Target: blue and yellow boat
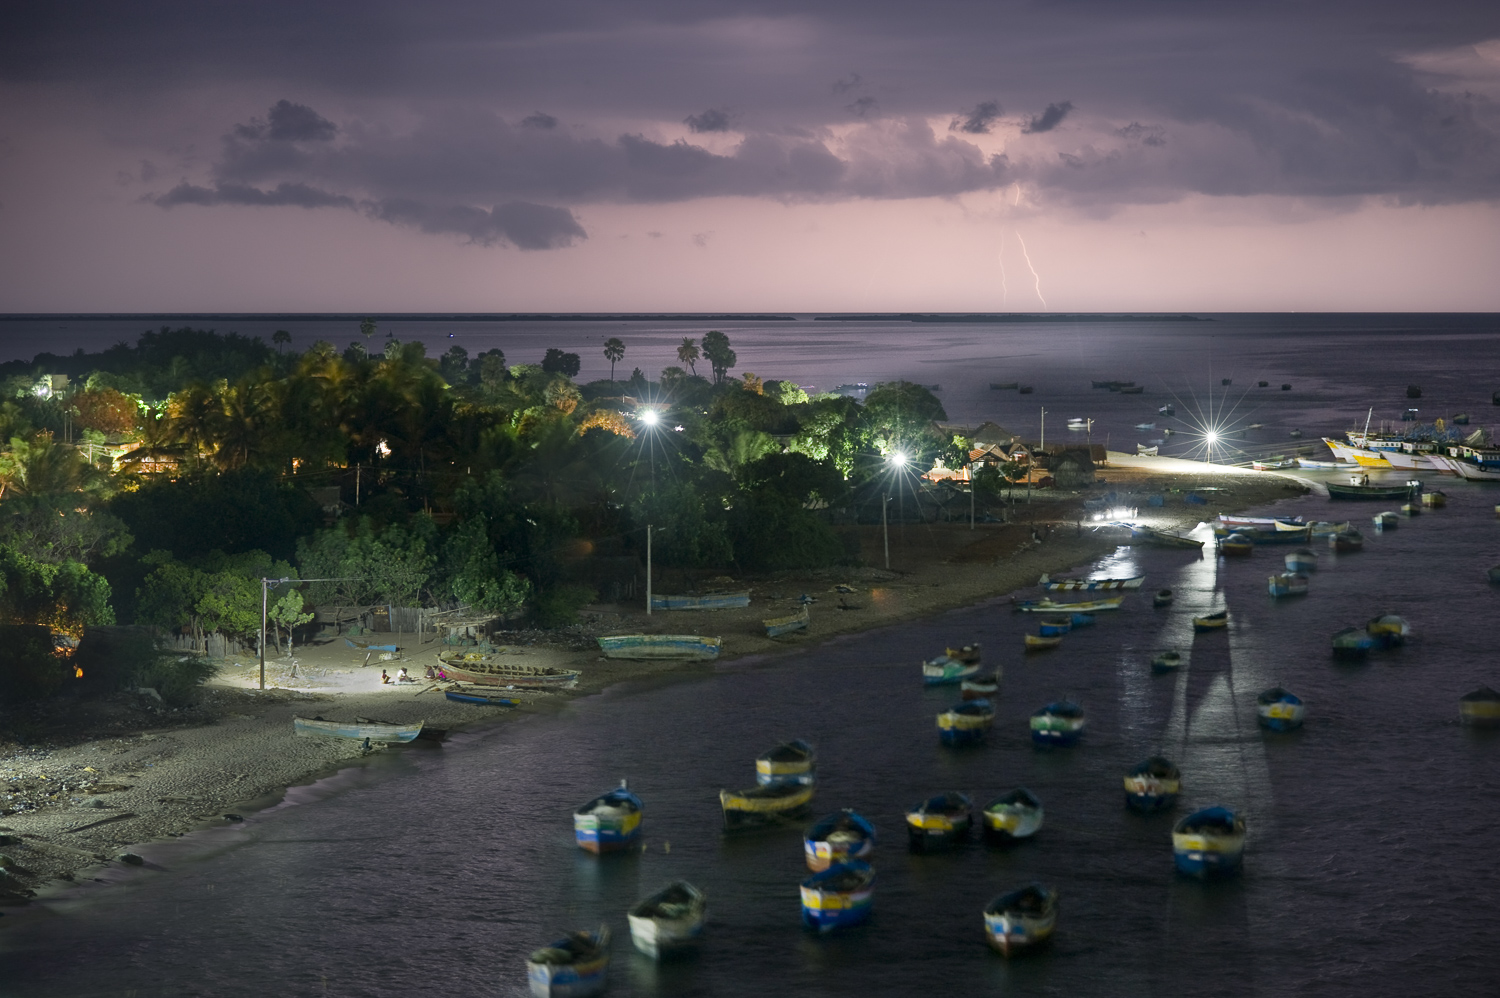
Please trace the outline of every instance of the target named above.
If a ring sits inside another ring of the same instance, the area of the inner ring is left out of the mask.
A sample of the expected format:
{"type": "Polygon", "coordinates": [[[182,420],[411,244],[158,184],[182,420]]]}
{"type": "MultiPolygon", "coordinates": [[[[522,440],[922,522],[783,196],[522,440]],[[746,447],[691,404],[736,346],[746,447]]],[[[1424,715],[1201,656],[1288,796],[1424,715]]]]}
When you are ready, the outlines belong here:
{"type": "Polygon", "coordinates": [[[798,739],[779,745],[756,758],[756,782],[763,786],[794,785],[813,784],[816,779],[816,753],[814,748],[804,740],[798,739]]]}
{"type": "Polygon", "coordinates": [[[1489,727],[1500,726],[1500,693],[1487,686],[1482,685],[1475,690],[1460,697],[1460,715],[1462,723],[1478,727],[1489,727]]]}
{"type": "Polygon", "coordinates": [[[1039,633],[1043,636],[1049,637],[1067,634],[1072,628],[1071,618],[1057,618],[1039,620],[1039,633]]]}
{"type": "Polygon", "coordinates": [[[741,791],[720,790],[720,798],[726,832],[781,824],[806,817],[815,791],[814,784],[791,784],[760,785],[741,791]]]}
{"type": "Polygon", "coordinates": [[[526,960],[531,993],[539,998],[586,998],[604,992],[609,961],[610,934],[607,926],[602,925],[594,932],[578,931],[532,952],[526,960]]]}
{"type": "Polygon", "coordinates": [[[859,925],[868,919],[872,911],[875,871],[868,863],[858,860],[834,865],[805,879],[801,884],[802,917],[805,925],[820,932],[827,932],[859,925]]]}
{"type": "Polygon", "coordinates": [[[1055,928],[1057,909],[1057,894],[1053,889],[1035,883],[992,900],[984,910],[985,933],[990,946],[1006,957],[1039,947],[1051,939],[1055,928]]]}
{"type": "Polygon", "coordinates": [[[936,716],[941,743],[955,746],[971,744],[982,741],[986,731],[993,723],[995,711],[991,702],[986,697],[963,702],[936,716]]]}
{"type": "Polygon", "coordinates": [[[1343,629],[1335,633],[1332,638],[1332,651],[1335,658],[1350,660],[1364,659],[1376,644],[1376,639],[1365,630],[1351,627],[1343,629]]]}
{"type": "Polygon", "coordinates": [[[637,840],[642,816],[642,802],[628,787],[627,781],[622,780],[619,787],[588,802],[574,813],[575,840],[581,849],[597,854],[624,850],[637,840]]]}
{"type": "Polygon", "coordinates": [[[1149,812],[1168,809],[1174,805],[1180,792],[1180,772],[1177,766],[1162,756],[1152,756],[1134,766],[1124,777],[1124,788],[1127,805],[1136,811],[1149,812]]]}
{"type": "Polygon", "coordinates": [[[1192,621],[1195,632],[1208,632],[1221,630],[1227,627],[1228,616],[1227,609],[1216,613],[1193,617],[1192,621]]]}
{"type": "Polygon", "coordinates": [[[1030,719],[1031,737],[1036,744],[1047,745],[1071,746],[1079,741],[1086,725],[1083,707],[1067,699],[1048,704],[1033,714],[1030,719]]]}
{"type": "Polygon", "coordinates": [[[805,863],[812,872],[820,872],[832,866],[853,861],[868,861],[876,845],[876,832],[872,823],[849,807],[819,820],[804,835],[805,863]]]}
{"type": "Polygon", "coordinates": [[[1281,687],[1277,686],[1260,693],[1257,698],[1257,709],[1258,723],[1269,730],[1281,732],[1291,730],[1301,726],[1303,722],[1305,708],[1303,702],[1295,695],[1281,687]]]}
{"type": "Polygon", "coordinates": [[[922,851],[930,847],[951,844],[967,836],[972,824],[972,807],[970,799],[965,795],[954,791],[931,797],[912,806],[905,814],[910,846],[914,851],[922,851]]]}
{"type": "Polygon", "coordinates": [[[1182,819],[1174,826],[1172,837],[1175,865],[1181,873],[1203,878],[1235,875],[1240,871],[1246,831],[1245,821],[1233,811],[1221,806],[1213,806],[1195,812],[1182,819]]]}
{"type": "Polygon", "coordinates": [[[1255,545],[1253,539],[1245,534],[1236,532],[1219,539],[1217,545],[1220,553],[1226,556],[1246,556],[1252,553],[1255,545]]]}
{"type": "Polygon", "coordinates": [[[1042,802],[1035,794],[1025,788],[1017,788],[991,801],[981,812],[983,834],[987,840],[998,843],[1004,843],[1031,837],[1043,826],[1044,814],[1042,802]]]}

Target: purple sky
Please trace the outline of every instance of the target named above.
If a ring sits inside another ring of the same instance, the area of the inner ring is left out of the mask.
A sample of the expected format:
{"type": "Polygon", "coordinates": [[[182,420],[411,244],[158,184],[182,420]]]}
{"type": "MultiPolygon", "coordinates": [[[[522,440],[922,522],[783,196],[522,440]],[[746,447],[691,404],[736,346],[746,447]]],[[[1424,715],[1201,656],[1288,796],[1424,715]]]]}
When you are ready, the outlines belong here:
{"type": "Polygon", "coordinates": [[[1455,0],[1335,0],[1321,3],[1075,2],[638,2],[218,3],[12,3],[0,8],[0,311],[392,310],[1500,310],[1500,4],[1455,0]]]}

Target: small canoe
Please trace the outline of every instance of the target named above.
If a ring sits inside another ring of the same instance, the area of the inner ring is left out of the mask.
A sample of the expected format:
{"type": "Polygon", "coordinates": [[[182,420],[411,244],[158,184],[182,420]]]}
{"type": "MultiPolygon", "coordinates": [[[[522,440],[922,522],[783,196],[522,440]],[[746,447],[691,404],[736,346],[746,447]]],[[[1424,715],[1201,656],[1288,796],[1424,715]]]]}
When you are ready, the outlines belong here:
{"type": "Polygon", "coordinates": [[[686,881],[676,881],[641,900],[626,913],[633,944],[639,952],[654,959],[662,959],[693,949],[700,940],[706,915],[706,897],[702,891],[686,881]]]}
{"type": "Polygon", "coordinates": [[[1288,572],[1304,574],[1315,571],[1317,566],[1317,554],[1309,549],[1301,548],[1284,555],[1284,563],[1288,572]]]}
{"type": "Polygon", "coordinates": [[[953,647],[946,648],[945,653],[948,658],[966,665],[978,664],[981,659],[981,646],[978,642],[957,648],[953,647]]]}
{"type": "Polygon", "coordinates": [[[1023,612],[1061,612],[1065,613],[1082,612],[1093,612],[1119,609],[1124,600],[1122,596],[1098,600],[1074,602],[1057,602],[1047,598],[1033,601],[1019,601],[1014,604],[1015,608],[1023,612]]]}
{"type": "Polygon", "coordinates": [[[1395,614],[1382,614],[1369,621],[1366,626],[1367,633],[1374,639],[1376,646],[1384,648],[1396,647],[1404,644],[1410,635],[1410,625],[1405,619],[1395,614]]]}
{"type": "Polygon", "coordinates": [[[923,663],[922,668],[923,681],[925,685],[942,685],[958,683],[977,674],[980,667],[979,662],[965,663],[943,655],[923,663]]]}
{"type": "Polygon", "coordinates": [[[1177,670],[1182,665],[1182,657],[1180,653],[1174,650],[1170,650],[1161,653],[1152,658],[1152,672],[1163,673],[1177,670]]]}
{"type": "Polygon", "coordinates": [[[472,652],[450,652],[437,654],[445,678],[480,686],[512,686],[520,688],[570,689],[576,686],[581,674],[579,670],[525,664],[507,660],[510,656],[472,652]]]}
{"type": "Polygon", "coordinates": [[[1202,878],[1233,875],[1241,870],[1246,828],[1244,819],[1231,810],[1218,805],[1194,812],[1183,818],[1174,826],[1172,837],[1175,865],[1180,872],[1202,878]]]}
{"type": "Polygon", "coordinates": [[[798,739],[777,746],[756,758],[756,773],[757,783],[764,786],[812,784],[816,780],[816,751],[808,742],[798,739]]]}
{"type": "Polygon", "coordinates": [[[599,637],[597,640],[606,658],[625,660],[709,660],[717,658],[721,645],[721,638],[692,635],[657,635],[636,634],[599,637]]]}
{"type": "Polygon", "coordinates": [[[1268,578],[1268,592],[1273,597],[1306,595],[1309,590],[1309,580],[1307,576],[1298,573],[1275,574],[1268,578]]]}
{"type": "Polygon", "coordinates": [[[1343,629],[1335,633],[1332,638],[1332,649],[1334,657],[1344,659],[1364,659],[1377,642],[1366,630],[1352,627],[1343,629]]]}
{"type": "Polygon", "coordinates": [[[309,718],[294,716],[294,733],[299,736],[322,736],[383,743],[407,743],[416,739],[422,730],[424,721],[413,724],[401,724],[364,720],[345,722],[330,721],[320,717],[309,718]]]}
{"type": "Polygon", "coordinates": [[[605,987],[609,958],[609,929],[603,924],[596,930],[575,932],[533,952],[526,959],[531,993],[539,998],[585,998],[602,993],[605,987]]]}
{"type": "Polygon", "coordinates": [[[812,784],[780,784],[776,785],[761,785],[745,790],[736,791],[722,790],[720,794],[721,807],[726,831],[730,831],[779,824],[806,816],[816,787],[812,784]]]}
{"type": "Polygon", "coordinates": [[[813,872],[820,872],[834,865],[854,861],[868,861],[873,853],[876,842],[876,832],[872,823],[850,807],[819,820],[804,835],[804,850],[806,866],[813,872]]]}
{"type": "Polygon", "coordinates": [[[1257,695],[1257,712],[1258,722],[1261,726],[1273,731],[1287,731],[1300,727],[1303,722],[1305,708],[1300,698],[1278,685],[1257,695]]]}
{"type": "Polygon", "coordinates": [[[1163,607],[1170,606],[1174,600],[1174,595],[1172,589],[1163,589],[1156,592],[1153,597],[1153,607],[1163,607]]]}
{"type": "Polygon", "coordinates": [[[1131,768],[1124,777],[1123,784],[1127,806],[1137,811],[1150,812],[1168,809],[1174,805],[1180,792],[1180,772],[1177,766],[1162,756],[1151,756],[1131,768]]]}
{"type": "Polygon", "coordinates": [[[643,809],[641,799],[629,790],[627,781],[621,780],[620,786],[584,804],[573,815],[575,840],[580,848],[598,855],[626,850],[638,839],[643,809]]]}
{"type": "Polygon", "coordinates": [[[1415,517],[1421,515],[1422,509],[1420,505],[1415,503],[1405,503],[1400,506],[1400,512],[1402,516],[1409,518],[1415,517]]]}
{"type": "Polygon", "coordinates": [[[1460,698],[1460,716],[1462,722],[1469,725],[1489,727],[1500,726],[1500,693],[1484,685],[1460,698]]]}
{"type": "Polygon", "coordinates": [[[1017,788],[990,801],[981,812],[982,829],[986,838],[994,842],[1007,842],[1031,837],[1043,826],[1044,810],[1041,800],[1027,788],[1017,788]]]}
{"type": "Polygon", "coordinates": [[[1384,511],[1373,515],[1372,520],[1373,524],[1378,531],[1384,531],[1399,528],[1400,518],[1396,513],[1388,511],[1384,511]]]}
{"type": "Polygon", "coordinates": [[[1039,586],[1045,590],[1052,591],[1139,589],[1144,579],[1144,575],[1125,578],[1083,579],[1054,579],[1045,574],[1040,577],[1039,586]]]}
{"type": "Polygon", "coordinates": [[[988,676],[978,676],[964,680],[960,683],[961,697],[965,700],[987,699],[995,696],[998,692],[1002,676],[1002,670],[998,668],[988,676]]]}
{"type": "Polygon", "coordinates": [[[1026,634],[1024,638],[1025,648],[1027,652],[1044,650],[1057,647],[1063,641],[1060,636],[1045,637],[1036,635],[1026,634]]]}
{"type": "Polygon", "coordinates": [[[985,732],[992,726],[995,715],[994,707],[988,699],[976,699],[964,701],[937,715],[936,721],[941,743],[954,746],[973,744],[983,740],[985,732]]]}
{"type": "Polygon", "coordinates": [[[520,701],[478,691],[471,692],[450,690],[445,693],[445,697],[450,701],[469,704],[513,707],[519,705],[520,701]]]}
{"type": "Polygon", "coordinates": [[[810,615],[808,606],[804,604],[797,613],[775,618],[764,619],[762,623],[765,629],[767,637],[776,637],[799,630],[804,630],[808,628],[810,621],[810,615]]]}
{"type": "Polygon", "coordinates": [[[866,862],[857,860],[847,863],[836,864],[803,880],[800,886],[803,923],[809,928],[822,933],[853,927],[867,921],[872,911],[873,893],[876,876],[875,870],[866,862]]]}
{"type": "Polygon", "coordinates": [[[993,899],[984,910],[985,933],[990,946],[1003,955],[1009,956],[1038,948],[1050,940],[1055,930],[1057,910],[1057,895],[1054,889],[1036,883],[993,899]]]}
{"type": "Polygon", "coordinates": [[[1445,506],[1447,499],[1446,494],[1439,490],[1430,491],[1422,493],[1421,498],[1422,504],[1430,508],[1439,508],[1445,506]]]}
{"type": "Polygon", "coordinates": [[[1219,540],[1218,545],[1220,552],[1227,556],[1246,556],[1252,553],[1254,549],[1254,541],[1244,533],[1232,533],[1219,540]]]}
{"type": "Polygon", "coordinates": [[[1041,636],[1048,637],[1066,635],[1072,628],[1071,619],[1045,619],[1039,622],[1039,632],[1041,636]]]}
{"type": "Polygon", "coordinates": [[[1194,616],[1192,620],[1195,631],[1202,632],[1219,630],[1227,627],[1228,615],[1226,611],[1200,616],[1194,616]]]}
{"type": "Polygon", "coordinates": [[[1136,526],[1131,528],[1131,539],[1133,543],[1140,543],[1168,547],[1191,549],[1201,549],[1205,542],[1151,527],[1136,526]]]}
{"type": "Polygon", "coordinates": [[[682,595],[653,595],[651,599],[651,610],[675,610],[679,611],[732,609],[748,607],[750,603],[750,594],[747,592],[710,594],[698,596],[682,595]]]}
{"type": "Polygon", "coordinates": [[[917,852],[930,847],[951,844],[967,835],[972,824],[972,806],[968,796],[955,792],[949,792],[931,797],[912,806],[905,814],[910,848],[917,852]]]}
{"type": "Polygon", "coordinates": [[[1068,699],[1047,704],[1032,715],[1029,722],[1033,742],[1040,745],[1057,746],[1074,746],[1081,737],[1086,725],[1085,713],[1081,706],[1068,699]]]}

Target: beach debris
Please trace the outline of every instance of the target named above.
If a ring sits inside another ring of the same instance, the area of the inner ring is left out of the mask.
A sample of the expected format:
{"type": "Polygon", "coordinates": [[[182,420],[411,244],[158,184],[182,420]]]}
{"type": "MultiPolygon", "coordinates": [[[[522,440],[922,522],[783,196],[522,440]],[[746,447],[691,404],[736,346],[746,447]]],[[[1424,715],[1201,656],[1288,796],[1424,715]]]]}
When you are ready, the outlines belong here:
{"type": "Polygon", "coordinates": [[[135,817],[137,816],[132,812],[123,812],[123,813],[104,818],[90,823],[65,830],[69,833],[75,833],[102,825],[135,817]]]}
{"type": "Polygon", "coordinates": [[[105,808],[109,805],[101,797],[95,796],[83,801],[81,806],[93,808],[105,808]]]}
{"type": "Polygon", "coordinates": [[[241,815],[232,813],[225,813],[223,816],[226,821],[231,822],[241,822],[244,820],[241,815]]]}
{"type": "Polygon", "coordinates": [[[133,853],[127,852],[119,855],[118,860],[127,864],[136,866],[140,866],[144,865],[144,859],[140,856],[133,853]]]}

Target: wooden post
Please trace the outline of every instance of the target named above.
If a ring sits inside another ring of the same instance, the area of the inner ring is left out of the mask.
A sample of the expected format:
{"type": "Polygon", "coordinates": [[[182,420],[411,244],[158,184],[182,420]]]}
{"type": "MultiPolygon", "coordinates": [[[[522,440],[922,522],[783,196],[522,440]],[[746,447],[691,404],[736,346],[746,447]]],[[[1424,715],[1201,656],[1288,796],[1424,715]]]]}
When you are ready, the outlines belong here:
{"type": "Polygon", "coordinates": [[[648,617],[652,612],[652,525],[648,524],[646,530],[646,610],[648,617]]]}
{"type": "Polygon", "coordinates": [[[267,612],[268,588],[269,579],[262,577],[262,610],[259,646],[259,686],[260,690],[265,690],[265,647],[267,612]]]}

